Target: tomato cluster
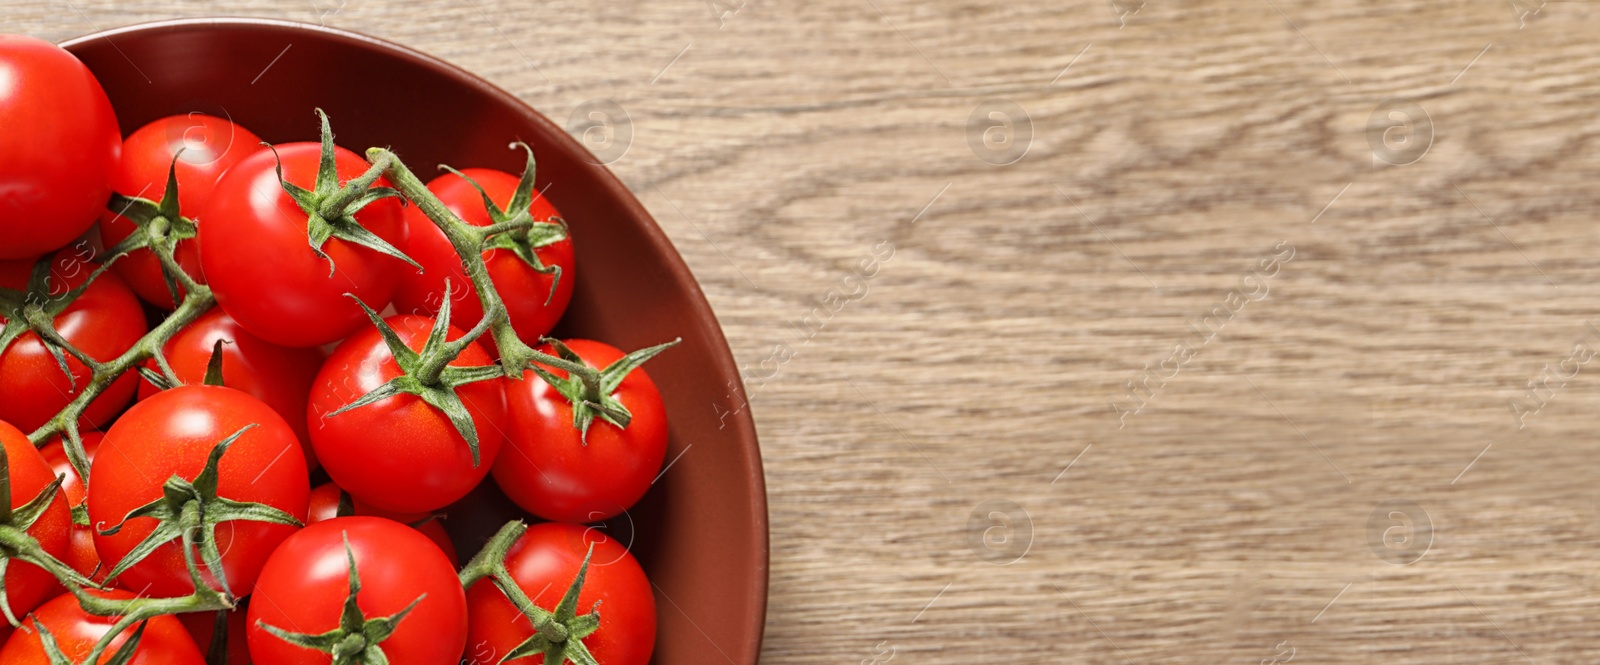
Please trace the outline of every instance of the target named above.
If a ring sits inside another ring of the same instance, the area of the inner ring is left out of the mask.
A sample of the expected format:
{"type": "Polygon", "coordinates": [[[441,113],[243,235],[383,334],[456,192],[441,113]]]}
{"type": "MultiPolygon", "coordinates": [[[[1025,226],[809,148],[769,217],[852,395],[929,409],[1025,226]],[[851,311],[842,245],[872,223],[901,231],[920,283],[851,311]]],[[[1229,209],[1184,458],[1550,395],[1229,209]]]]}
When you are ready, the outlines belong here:
{"type": "Polygon", "coordinates": [[[454,169],[424,184],[387,149],[360,154],[336,145],[325,114],[318,140],[270,145],[233,120],[194,113],[158,119],[122,137],[110,102],[88,68],[57,46],[28,37],[0,34],[0,191],[0,495],[0,663],[414,664],[566,662],[641,665],[650,660],[657,630],[652,585],[627,549],[587,525],[619,516],[641,498],[660,473],[668,440],[662,395],[640,365],[672,343],[628,353],[597,340],[547,338],[571,301],[576,274],[569,226],[535,187],[532,150],[521,175],[483,168],[454,169]],[[450,506],[487,481],[542,524],[509,523],[487,543],[454,540],[444,527],[450,506]]]}

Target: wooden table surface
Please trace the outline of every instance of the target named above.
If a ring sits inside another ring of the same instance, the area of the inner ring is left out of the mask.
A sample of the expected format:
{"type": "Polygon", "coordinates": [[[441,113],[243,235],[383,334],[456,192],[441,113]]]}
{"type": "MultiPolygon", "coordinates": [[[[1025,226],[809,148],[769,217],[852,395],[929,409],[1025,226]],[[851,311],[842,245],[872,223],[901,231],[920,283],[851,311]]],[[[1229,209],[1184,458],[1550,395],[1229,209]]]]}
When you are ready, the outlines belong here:
{"type": "Polygon", "coordinates": [[[894,0],[588,2],[335,0],[6,0],[3,30],[56,38],[173,15],[257,15],[323,22],[400,41],[480,73],[559,121],[596,112],[613,123],[612,166],[653,212],[697,274],[748,376],[771,497],[772,581],[765,663],[1267,662],[1430,663],[1582,662],[1600,657],[1600,467],[1600,364],[1589,365],[1600,345],[1600,187],[1600,7],[1580,2],[1225,2],[894,0]]]}

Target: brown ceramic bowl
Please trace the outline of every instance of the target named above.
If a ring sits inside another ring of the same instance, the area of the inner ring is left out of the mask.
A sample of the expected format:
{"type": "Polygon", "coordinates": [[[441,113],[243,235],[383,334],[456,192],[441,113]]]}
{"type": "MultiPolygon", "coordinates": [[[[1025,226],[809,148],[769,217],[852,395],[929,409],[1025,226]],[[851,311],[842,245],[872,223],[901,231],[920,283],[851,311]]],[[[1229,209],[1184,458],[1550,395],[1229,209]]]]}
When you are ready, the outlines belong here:
{"type": "MultiPolygon", "coordinates": [[[[681,336],[684,343],[651,361],[647,368],[665,397],[671,432],[667,460],[675,460],[637,507],[607,525],[607,534],[629,543],[656,587],[659,635],[654,663],[756,663],[764,624],[767,586],[768,538],[765,492],[755,431],[747,410],[723,417],[743,388],[718,323],[688,268],[639,201],[580,145],[549,120],[504,91],[467,72],[423,54],[362,35],[291,22],[231,19],[205,19],[154,23],[101,32],[64,43],[101,79],[126,133],[163,116],[196,111],[230,117],[271,143],[315,139],[319,106],[331,115],[339,144],[360,152],[371,146],[391,146],[425,180],[437,164],[521,171],[523,153],[507,149],[511,141],[524,140],[536,150],[540,186],[569,220],[577,253],[575,296],[557,335],[594,338],[631,350],[681,336]]],[[[465,558],[504,520],[523,516],[489,483],[453,509],[447,522],[465,558]]]]}

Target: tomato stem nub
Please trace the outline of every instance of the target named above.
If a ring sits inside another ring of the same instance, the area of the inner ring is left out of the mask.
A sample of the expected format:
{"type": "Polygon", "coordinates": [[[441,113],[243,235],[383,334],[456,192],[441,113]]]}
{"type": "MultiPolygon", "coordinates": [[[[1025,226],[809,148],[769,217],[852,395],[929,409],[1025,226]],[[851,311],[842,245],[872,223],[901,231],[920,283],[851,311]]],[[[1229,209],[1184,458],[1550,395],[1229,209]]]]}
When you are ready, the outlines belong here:
{"type": "MultiPolygon", "coordinates": [[[[586,433],[596,414],[619,427],[625,427],[631,416],[610,395],[626,372],[619,369],[614,377],[603,377],[601,371],[571,359],[539,352],[520,339],[509,320],[509,314],[490,277],[482,256],[485,243],[494,227],[475,227],[462,220],[447,208],[408,167],[388,150],[373,147],[365,154],[372,165],[387,164],[389,177],[404,197],[419,208],[444,234],[454,248],[480,299],[485,316],[465,338],[473,338],[486,327],[501,356],[500,364],[505,377],[521,381],[529,368],[542,377],[553,378],[549,368],[562,370],[584,387],[574,402],[574,424],[586,433]]],[[[529,161],[511,207],[513,217],[528,205],[519,201],[525,196],[531,202],[533,175],[532,153],[529,149],[529,161]]],[[[644,354],[633,362],[634,366],[677,341],[635,353],[644,354]]],[[[522,222],[506,221],[507,229],[522,222]]]]}
{"type": "Polygon", "coordinates": [[[316,254],[328,262],[330,278],[336,270],[333,260],[322,249],[329,239],[336,238],[407,262],[421,272],[421,266],[390,243],[361,225],[353,216],[372,202],[400,195],[395,189],[374,186],[387,166],[378,162],[364,173],[341,186],[338,181],[337,160],[330,121],[326,113],[317,108],[321,123],[321,159],[313,189],[307,190],[283,178],[281,159],[276,168],[280,185],[307,216],[308,243],[316,254]]]}
{"type": "Polygon", "coordinates": [[[332,665],[376,664],[390,662],[381,647],[381,643],[393,634],[402,620],[426,597],[425,593],[420,595],[401,611],[387,617],[367,618],[357,603],[361,582],[353,552],[349,544],[348,533],[344,533],[344,544],[348,568],[348,594],[341,612],[339,626],[330,631],[315,635],[288,631],[257,620],[256,625],[270,634],[294,645],[327,653],[333,656],[332,665]]]}
{"type": "MultiPolygon", "coordinates": [[[[100,531],[103,536],[117,533],[133,518],[150,518],[159,521],[150,533],[112,567],[106,578],[107,584],[164,545],[175,539],[182,539],[186,557],[192,557],[194,548],[198,548],[206,568],[216,583],[226,607],[232,608],[233,600],[214,535],[215,527],[224,522],[240,520],[302,526],[300,521],[282,510],[264,504],[233,501],[218,495],[219,465],[222,457],[233,443],[256,425],[252,424],[240,429],[214,446],[203,469],[192,481],[175,474],[163,484],[163,497],[132,510],[117,524],[100,531]]],[[[190,572],[197,594],[211,590],[190,558],[190,572]]]]}
{"type": "Polygon", "coordinates": [[[527,154],[525,166],[511,199],[504,209],[498,206],[478,182],[455,168],[443,164],[439,167],[458,176],[479,192],[491,222],[488,227],[473,227],[478,236],[479,252],[501,249],[510,251],[536,272],[554,275],[545,305],[552,302],[563,275],[560,265],[545,265],[536,253],[537,249],[554,244],[569,237],[569,230],[563,219],[555,218],[541,221],[533,219],[530,208],[535,198],[536,162],[531,148],[521,141],[511,144],[512,148],[521,147],[527,154]]]}
{"type": "Polygon", "coordinates": [[[596,665],[596,661],[581,640],[598,630],[601,619],[597,601],[587,614],[577,615],[578,598],[585,580],[593,549],[592,543],[574,579],[553,612],[536,606],[507,570],[505,560],[511,548],[527,530],[527,524],[514,519],[505,525],[461,571],[460,576],[463,587],[469,588],[487,577],[536,629],[532,635],[504,656],[499,662],[503,663],[537,654],[543,654],[543,664],[561,665],[569,661],[581,665],[596,665]]]}
{"type": "Polygon", "coordinates": [[[444,301],[421,351],[413,351],[378,313],[351,294],[346,294],[359,304],[377,329],[402,374],[327,415],[331,417],[401,394],[415,395],[447,416],[470,448],[475,469],[481,462],[478,433],[473,418],[455,390],[461,386],[476,382],[501,378],[500,370],[493,366],[454,366],[447,364],[453,360],[484,331],[480,328],[455,340],[448,340],[450,309],[450,282],[446,280],[444,301]]]}

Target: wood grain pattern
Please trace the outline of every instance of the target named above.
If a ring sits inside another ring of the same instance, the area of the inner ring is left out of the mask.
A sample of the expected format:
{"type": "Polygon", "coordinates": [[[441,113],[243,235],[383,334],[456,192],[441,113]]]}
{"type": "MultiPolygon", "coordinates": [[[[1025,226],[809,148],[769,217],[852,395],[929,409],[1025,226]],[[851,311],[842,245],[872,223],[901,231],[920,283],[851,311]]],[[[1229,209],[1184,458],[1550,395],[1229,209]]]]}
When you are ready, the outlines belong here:
{"type": "Polygon", "coordinates": [[[403,42],[480,73],[560,121],[587,99],[613,99],[632,118],[633,143],[613,167],[650,208],[698,275],[740,361],[764,377],[748,396],[761,433],[771,500],[772,588],[764,661],[772,663],[1255,662],[1581,662],[1600,656],[1597,474],[1600,365],[1563,364],[1577,343],[1600,349],[1600,233],[1600,151],[1600,8],[1581,2],[1264,2],[753,0],[721,23],[705,1],[638,2],[141,0],[7,0],[4,29],[54,38],[160,17],[239,14],[317,20],[403,42]],[[1157,368],[1280,242],[1295,249],[1260,300],[1243,300],[1219,335],[1194,351],[1121,428],[1113,408],[1147,363],[1157,368]],[[1391,97],[1424,107],[1435,131],[1426,156],[1402,168],[1375,158],[1368,118],[1391,97]],[[1021,106],[1033,132],[1022,160],[995,167],[969,147],[968,116],[995,97],[1021,106]],[[1032,524],[1026,556],[1002,567],[979,558],[1009,545],[971,546],[975,508],[996,498],[1016,502],[1032,524]],[[1409,566],[1381,561],[1368,538],[1398,524],[1373,511],[1388,499],[1412,500],[1433,526],[1430,549],[1409,566]],[[838,287],[857,294],[811,336],[795,327],[838,287]],[[886,242],[895,252],[869,281],[847,281],[852,266],[886,242]],[[1574,375],[1528,388],[1548,367],[1574,375]],[[794,357],[761,366],[785,343],[794,357]]]}

